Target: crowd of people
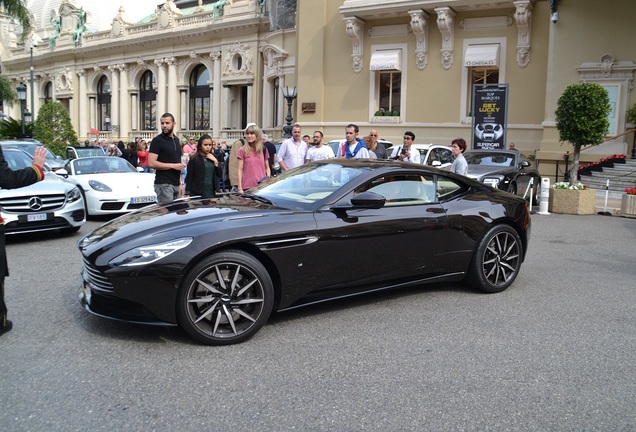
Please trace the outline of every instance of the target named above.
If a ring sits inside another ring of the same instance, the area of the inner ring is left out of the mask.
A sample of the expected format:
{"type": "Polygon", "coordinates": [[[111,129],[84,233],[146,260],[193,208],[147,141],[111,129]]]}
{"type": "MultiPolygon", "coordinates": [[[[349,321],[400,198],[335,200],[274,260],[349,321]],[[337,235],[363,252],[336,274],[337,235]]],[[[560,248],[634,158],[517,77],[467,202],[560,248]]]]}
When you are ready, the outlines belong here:
{"type": "MultiPolygon", "coordinates": [[[[209,134],[203,134],[197,139],[190,137],[182,141],[175,134],[175,120],[172,114],[166,113],[160,118],[161,132],[148,143],[139,137],[127,145],[120,141],[116,143],[102,140],[98,143],[86,142],[86,146],[100,146],[106,155],[126,158],[134,167],[141,167],[144,172],[155,172],[155,191],[160,203],[169,202],[181,196],[215,197],[224,192],[242,192],[255,186],[266,179],[309,162],[333,158],[362,159],[389,159],[407,162],[420,163],[420,152],[412,146],[415,140],[415,134],[407,130],[403,135],[403,144],[394,147],[390,154],[380,141],[377,130],[371,130],[367,136],[359,137],[359,127],[352,123],[345,127],[345,138],[335,151],[324,142],[324,133],[318,129],[311,135],[303,134],[300,124],[294,124],[291,129],[291,136],[282,142],[277,152],[276,147],[255,123],[248,123],[244,137],[233,143],[229,149],[217,142],[209,134]]],[[[463,154],[467,147],[464,139],[458,138],[450,144],[454,160],[450,171],[466,176],[467,164],[463,154]]]]}

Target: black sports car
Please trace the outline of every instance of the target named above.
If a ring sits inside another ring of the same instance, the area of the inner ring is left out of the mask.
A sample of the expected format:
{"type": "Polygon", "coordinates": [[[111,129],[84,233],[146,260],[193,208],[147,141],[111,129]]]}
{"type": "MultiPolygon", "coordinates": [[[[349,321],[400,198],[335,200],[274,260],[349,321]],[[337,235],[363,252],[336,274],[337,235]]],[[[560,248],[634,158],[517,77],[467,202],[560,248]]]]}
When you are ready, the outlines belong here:
{"type": "Polygon", "coordinates": [[[529,185],[531,178],[533,183],[533,202],[538,204],[541,185],[541,178],[538,171],[526,156],[515,150],[472,150],[464,154],[468,165],[468,177],[475,179],[498,189],[529,198],[530,194],[529,185]]]}
{"type": "Polygon", "coordinates": [[[77,242],[83,258],[81,301],[92,314],[132,322],[181,326],[193,337],[206,344],[234,344],[248,339],[264,325],[273,310],[284,310],[339,297],[430,282],[465,280],[484,292],[503,292],[516,278],[527,249],[530,230],[529,210],[525,201],[472,180],[426,166],[394,161],[332,159],[299,166],[244,193],[215,199],[180,200],[164,206],[153,205],[108,222],[77,242]]]}

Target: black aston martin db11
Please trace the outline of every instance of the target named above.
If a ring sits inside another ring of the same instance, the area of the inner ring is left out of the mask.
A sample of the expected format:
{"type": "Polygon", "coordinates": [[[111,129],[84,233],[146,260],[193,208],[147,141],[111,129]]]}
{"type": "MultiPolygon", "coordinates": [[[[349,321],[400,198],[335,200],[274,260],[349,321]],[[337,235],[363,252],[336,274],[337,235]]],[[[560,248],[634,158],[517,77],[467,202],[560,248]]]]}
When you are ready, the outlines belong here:
{"type": "Polygon", "coordinates": [[[139,323],[179,326],[202,343],[217,345],[239,343],[253,336],[265,323],[272,312],[361,293],[432,282],[463,280],[488,293],[501,292],[513,284],[527,250],[531,224],[527,201],[467,178],[426,166],[394,161],[332,159],[303,165],[243,193],[212,199],[184,199],[164,206],[154,205],[109,221],[77,242],[83,258],[81,302],[94,315],[139,323]]]}

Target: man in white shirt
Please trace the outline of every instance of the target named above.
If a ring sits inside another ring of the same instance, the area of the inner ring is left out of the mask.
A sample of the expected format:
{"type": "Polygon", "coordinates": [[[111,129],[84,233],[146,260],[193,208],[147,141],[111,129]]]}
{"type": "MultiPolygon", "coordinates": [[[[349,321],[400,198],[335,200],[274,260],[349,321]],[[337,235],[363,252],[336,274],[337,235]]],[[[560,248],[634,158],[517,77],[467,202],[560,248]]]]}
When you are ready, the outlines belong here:
{"type": "Polygon", "coordinates": [[[404,133],[403,140],[403,145],[398,147],[394,149],[391,155],[390,159],[398,160],[406,162],[411,162],[419,164],[421,163],[419,151],[415,148],[411,149],[415,137],[414,133],[408,131],[404,133]]]}
{"type": "Polygon", "coordinates": [[[345,129],[346,141],[340,146],[337,157],[350,159],[353,158],[369,158],[370,156],[365,141],[358,137],[359,129],[357,125],[353,124],[349,124],[345,129]]]}
{"type": "Polygon", "coordinates": [[[329,159],[335,157],[333,150],[328,146],[323,145],[323,133],[320,131],[315,131],[313,134],[313,143],[314,145],[307,150],[307,154],[305,162],[308,163],[312,161],[329,159]]]}
{"type": "Polygon", "coordinates": [[[283,172],[304,164],[305,162],[307,150],[307,145],[301,138],[301,126],[295,123],[292,128],[292,137],[282,142],[278,155],[279,164],[283,172]]]}

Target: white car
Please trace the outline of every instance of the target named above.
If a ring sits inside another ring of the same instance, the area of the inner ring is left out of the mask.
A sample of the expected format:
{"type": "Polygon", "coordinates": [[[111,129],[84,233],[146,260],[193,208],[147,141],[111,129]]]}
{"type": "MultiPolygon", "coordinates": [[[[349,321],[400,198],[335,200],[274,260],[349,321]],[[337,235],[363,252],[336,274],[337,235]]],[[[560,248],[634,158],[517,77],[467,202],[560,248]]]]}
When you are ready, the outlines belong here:
{"type": "MultiPolygon", "coordinates": [[[[420,158],[422,164],[432,166],[438,168],[445,168],[451,165],[453,160],[451,148],[447,145],[435,144],[419,144],[413,143],[412,147],[418,150],[421,156],[420,158]]],[[[400,146],[396,145],[387,149],[387,158],[391,158],[390,157],[395,148],[400,146]]]]}
{"type": "MultiPolygon", "coordinates": [[[[86,220],[83,197],[79,189],[76,185],[61,178],[45,168],[45,178],[41,181],[26,187],[15,189],[0,189],[0,206],[6,234],[19,234],[24,233],[57,230],[67,233],[77,232],[86,220]]],[[[4,157],[9,167],[15,170],[32,166],[32,157],[24,150],[13,148],[3,148],[4,157]]]]}
{"type": "Polygon", "coordinates": [[[69,161],[63,170],[59,170],[55,173],[66,178],[80,187],[86,203],[86,211],[89,216],[98,215],[126,213],[157,202],[154,190],[154,174],[141,172],[124,159],[119,157],[99,157],[78,158],[69,161]]]}

